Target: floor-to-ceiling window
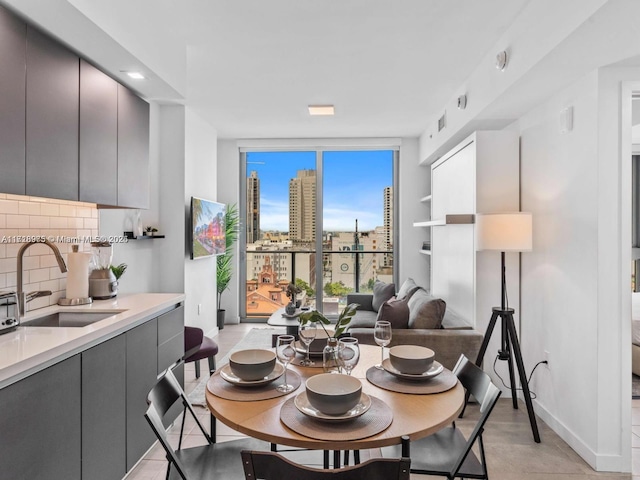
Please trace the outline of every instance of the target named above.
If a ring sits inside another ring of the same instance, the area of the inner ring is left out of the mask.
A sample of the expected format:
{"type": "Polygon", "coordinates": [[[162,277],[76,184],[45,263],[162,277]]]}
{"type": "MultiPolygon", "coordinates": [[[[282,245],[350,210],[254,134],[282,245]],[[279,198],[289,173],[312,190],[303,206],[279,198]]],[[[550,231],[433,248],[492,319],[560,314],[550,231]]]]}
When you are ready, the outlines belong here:
{"type": "Polygon", "coordinates": [[[394,250],[397,246],[394,207],[394,185],[398,151],[392,150],[314,150],[297,151],[246,151],[241,154],[242,161],[241,198],[242,223],[240,293],[241,319],[267,318],[289,301],[284,291],[290,282],[295,282],[303,292],[299,297],[304,305],[321,310],[326,314],[337,314],[346,303],[347,292],[370,291],[376,279],[391,282],[394,278],[394,250]]]}

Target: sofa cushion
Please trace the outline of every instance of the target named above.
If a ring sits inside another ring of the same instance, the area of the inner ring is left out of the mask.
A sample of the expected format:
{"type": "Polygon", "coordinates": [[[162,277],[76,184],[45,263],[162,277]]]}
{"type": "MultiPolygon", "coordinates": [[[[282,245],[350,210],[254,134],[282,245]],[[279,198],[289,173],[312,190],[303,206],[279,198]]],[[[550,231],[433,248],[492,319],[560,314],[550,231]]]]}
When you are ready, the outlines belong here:
{"type": "Polygon", "coordinates": [[[356,314],[351,320],[348,325],[348,329],[357,328],[374,328],[376,320],[378,314],[376,312],[369,310],[357,310],[356,314]]]}
{"type": "Polygon", "coordinates": [[[388,284],[382,281],[376,280],[373,286],[373,291],[372,306],[374,311],[377,313],[381,305],[395,295],[395,284],[392,283],[388,284]]]}
{"type": "Polygon", "coordinates": [[[391,329],[405,329],[408,327],[409,317],[408,298],[400,299],[393,297],[386,302],[382,304],[378,312],[377,321],[383,320],[391,322],[391,329]]]}
{"type": "Polygon", "coordinates": [[[409,319],[408,324],[409,328],[418,329],[439,329],[446,310],[446,303],[441,299],[435,298],[428,294],[423,290],[417,290],[410,298],[408,302],[409,314],[409,319]]]}
{"type": "Polygon", "coordinates": [[[412,278],[407,278],[402,284],[396,296],[399,299],[410,298],[412,294],[422,287],[418,286],[412,278]]]}

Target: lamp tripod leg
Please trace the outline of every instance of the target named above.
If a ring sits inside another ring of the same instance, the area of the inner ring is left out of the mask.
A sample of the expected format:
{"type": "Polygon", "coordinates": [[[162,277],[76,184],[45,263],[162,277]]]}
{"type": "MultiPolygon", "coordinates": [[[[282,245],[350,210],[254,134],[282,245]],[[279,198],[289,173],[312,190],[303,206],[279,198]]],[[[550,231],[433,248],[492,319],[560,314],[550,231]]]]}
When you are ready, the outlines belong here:
{"type": "Polygon", "coordinates": [[[511,346],[510,337],[507,327],[508,322],[506,318],[501,315],[502,321],[504,340],[504,347],[506,354],[506,360],[508,365],[510,382],[512,399],[513,408],[518,409],[517,395],[517,391],[514,370],[512,350],[511,346]]]}
{"type": "Polygon", "coordinates": [[[522,386],[523,394],[535,442],[540,443],[540,438],[529,389],[526,375],[516,331],[512,313],[508,313],[502,318],[507,324],[508,333],[513,347],[513,352],[519,374],[520,381],[522,386]]]}

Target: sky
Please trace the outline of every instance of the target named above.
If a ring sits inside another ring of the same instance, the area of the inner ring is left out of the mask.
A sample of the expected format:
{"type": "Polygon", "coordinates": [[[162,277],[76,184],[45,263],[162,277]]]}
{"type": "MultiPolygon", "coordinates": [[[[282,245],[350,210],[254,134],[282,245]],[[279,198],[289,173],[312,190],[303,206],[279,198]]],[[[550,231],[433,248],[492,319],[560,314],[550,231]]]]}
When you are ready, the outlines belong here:
{"type": "MultiPolygon", "coordinates": [[[[359,231],[371,230],[383,224],[383,193],[385,187],[392,186],[393,158],[393,151],[332,151],[323,153],[324,187],[323,226],[325,231],[354,231],[357,218],[359,231]]],[[[262,230],[288,231],[289,179],[297,177],[297,170],[310,169],[316,170],[316,151],[309,152],[247,152],[247,177],[253,171],[257,171],[260,182],[261,201],[260,208],[261,217],[260,226],[262,230]]]]}

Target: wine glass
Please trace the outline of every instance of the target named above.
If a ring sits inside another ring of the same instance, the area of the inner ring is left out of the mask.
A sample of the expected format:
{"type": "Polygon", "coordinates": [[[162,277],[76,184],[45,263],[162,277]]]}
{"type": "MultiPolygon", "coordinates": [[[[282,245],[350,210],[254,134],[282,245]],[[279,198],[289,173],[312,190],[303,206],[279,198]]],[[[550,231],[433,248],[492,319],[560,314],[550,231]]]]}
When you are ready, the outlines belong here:
{"type": "Polygon", "coordinates": [[[289,363],[295,356],[294,343],[295,339],[293,335],[281,335],[277,337],[276,352],[278,359],[283,363],[285,368],[284,373],[284,383],[276,388],[279,392],[288,393],[294,390],[294,386],[287,384],[287,367],[289,363]]]}
{"type": "Polygon", "coordinates": [[[358,339],[353,337],[344,337],[339,340],[338,345],[338,356],[342,366],[346,370],[347,375],[351,375],[351,371],[358,364],[360,353],[358,339]]]}
{"type": "Polygon", "coordinates": [[[374,329],[374,339],[377,344],[381,346],[381,360],[380,364],[375,365],[375,368],[383,369],[382,363],[384,359],[384,347],[390,343],[392,336],[392,332],[391,325],[389,321],[376,321],[374,329]]]}
{"type": "Polygon", "coordinates": [[[306,355],[304,360],[300,362],[300,366],[311,366],[315,364],[314,362],[310,360],[309,355],[310,344],[312,343],[316,336],[317,332],[317,326],[315,322],[311,322],[300,325],[299,330],[299,337],[301,341],[305,346],[306,350],[306,355]]]}

